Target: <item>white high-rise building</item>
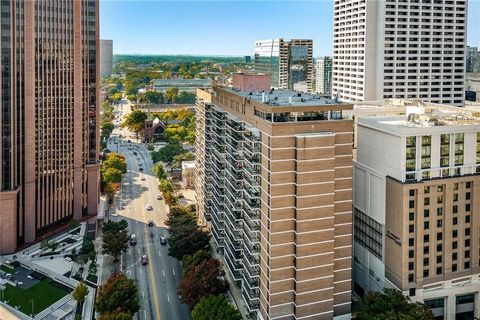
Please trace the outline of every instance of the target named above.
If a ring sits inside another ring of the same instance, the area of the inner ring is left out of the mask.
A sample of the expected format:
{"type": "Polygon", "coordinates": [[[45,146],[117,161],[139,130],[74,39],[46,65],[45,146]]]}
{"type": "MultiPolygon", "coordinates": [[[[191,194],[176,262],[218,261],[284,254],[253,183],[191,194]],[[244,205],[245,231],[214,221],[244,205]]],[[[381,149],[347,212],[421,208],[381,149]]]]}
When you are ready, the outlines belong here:
{"type": "Polygon", "coordinates": [[[332,89],[332,61],[331,57],[322,57],[316,59],[315,62],[316,80],[316,84],[315,88],[317,93],[324,94],[330,94],[332,89]]]}
{"type": "Polygon", "coordinates": [[[109,40],[101,39],[100,42],[100,76],[103,77],[108,77],[112,74],[113,64],[113,40],[109,40]]]}
{"type": "Polygon", "coordinates": [[[339,94],[340,99],[346,101],[357,101],[380,100],[386,98],[395,98],[420,99],[427,101],[462,106],[464,101],[465,57],[466,43],[467,1],[427,0],[388,0],[384,1],[368,0],[336,0],[334,6],[334,46],[333,69],[333,94],[339,94]]]}

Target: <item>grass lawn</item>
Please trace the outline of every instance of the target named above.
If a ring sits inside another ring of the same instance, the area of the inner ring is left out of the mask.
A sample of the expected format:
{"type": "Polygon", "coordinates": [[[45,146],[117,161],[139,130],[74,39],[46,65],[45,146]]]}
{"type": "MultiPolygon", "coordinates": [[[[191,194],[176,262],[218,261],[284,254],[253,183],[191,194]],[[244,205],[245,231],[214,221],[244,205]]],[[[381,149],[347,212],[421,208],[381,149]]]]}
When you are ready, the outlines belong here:
{"type": "Polygon", "coordinates": [[[0,270],[4,271],[5,272],[10,274],[14,274],[15,272],[16,271],[12,268],[11,268],[4,264],[1,264],[0,266],[0,270]]]}
{"type": "Polygon", "coordinates": [[[34,299],[34,312],[36,315],[48,307],[68,294],[68,292],[53,286],[49,283],[52,279],[47,277],[29,289],[26,290],[6,284],[5,295],[5,300],[9,300],[8,304],[13,307],[18,306],[20,311],[30,316],[32,309],[32,304],[30,300],[34,299]]]}

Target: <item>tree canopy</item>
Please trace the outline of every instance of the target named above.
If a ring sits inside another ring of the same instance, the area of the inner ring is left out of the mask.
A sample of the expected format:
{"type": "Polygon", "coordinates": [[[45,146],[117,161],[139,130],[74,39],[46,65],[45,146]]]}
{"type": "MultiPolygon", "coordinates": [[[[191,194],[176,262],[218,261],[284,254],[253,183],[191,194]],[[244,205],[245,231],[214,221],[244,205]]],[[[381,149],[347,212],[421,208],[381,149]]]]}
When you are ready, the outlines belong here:
{"type": "Polygon", "coordinates": [[[114,260],[117,261],[121,254],[128,249],[128,232],[127,227],[128,225],[125,220],[119,222],[115,222],[111,220],[104,224],[103,233],[102,254],[108,254],[114,257],[114,260]]]}
{"type": "Polygon", "coordinates": [[[365,297],[360,300],[356,309],[357,319],[362,320],[417,320],[419,319],[430,320],[434,319],[432,312],[425,305],[418,303],[412,303],[409,298],[404,296],[400,291],[393,289],[384,289],[384,292],[369,292],[365,297]]]}
{"type": "Polygon", "coordinates": [[[158,151],[152,151],[151,154],[153,162],[155,163],[160,161],[171,164],[175,156],[187,152],[180,144],[167,144],[158,151]]]}
{"type": "Polygon", "coordinates": [[[181,298],[182,303],[187,303],[192,309],[203,298],[212,295],[217,295],[225,293],[228,289],[228,283],[223,278],[225,274],[219,261],[213,258],[202,261],[197,267],[189,268],[183,276],[183,278],[178,288],[178,292],[181,298]]]}
{"type": "Polygon", "coordinates": [[[124,129],[124,127],[138,135],[139,134],[144,130],[145,125],[145,121],[147,118],[147,113],[141,110],[135,110],[131,112],[125,117],[125,118],[123,123],[121,125],[124,129]]]}
{"type": "MultiPolygon", "coordinates": [[[[125,313],[133,316],[140,308],[138,294],[138,290],[133,280],[128,278],[122,273],[114,273],[98,288],[95,306],[97,312],[98,312],[103,316],[112,313],[125,313]]],[[[112,319],[111,317],[106,319],[112,319]]],[[[126,318],[120,318],[121,320],[126,318]]]]}
{"type": "Polygon", "coordinates": [[[82,282],[79,282],[76,287],[72,294],[73,299],[80,303],[84,302],[86,297],[88,294],[88,289],[86,285],[82,282]]]}
{"type": "Polygon", "coordinates": [[[194,309],[192,311],[192,320],[242,320],[240,312],[229,303],[226,298],[222,295],[212,296],[214,295],[201,299],[199,303],[195,305],[194,309]]]}
{"type": "Polygon", "coordinates": [[[190,161],[195,160],[195,156],[193,153],[189,152],[187,152],[174,156],[172,163],[172,168],[179,169],[177,168],[181,168],[181,165],[183,161],[190,161]]]}

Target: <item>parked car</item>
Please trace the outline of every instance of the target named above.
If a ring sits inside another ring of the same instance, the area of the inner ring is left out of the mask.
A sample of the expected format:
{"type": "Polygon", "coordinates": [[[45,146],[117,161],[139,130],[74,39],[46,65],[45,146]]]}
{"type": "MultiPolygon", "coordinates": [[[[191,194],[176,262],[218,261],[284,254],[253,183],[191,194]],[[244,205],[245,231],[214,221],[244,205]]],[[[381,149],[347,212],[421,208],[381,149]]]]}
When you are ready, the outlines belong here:
{"type": "Polygon", "coordinates": [[[161,236],[160,239],[160,244],[162,245],[166,245],[167,243],[167,241],[165,237],[163,236],[161,236]]]}
{"type": "Polygon", "coordinates": [[[133,151],[133,155],[137,155],[137,152],[135,151],[133,151]]]}
{"type": "Polygon", "coordinates": [[[143,167],[139,167],[139,171],[142,171],[143,173],[143,167]]]}
{"type": "Polygon", "coordinates": [[[157,195],[156,199],[158,200],[162,200],[163,199],[161,195],[157,195]]]}
{"type": "Polygon", "coordinates": [[[128,241],[130,241],[130,245],[132,245],[132,246],[137,244],[137,239],[135,234],[131,234],[130,236],[130,240],[128,241]]]}
{"type": "Polygon", "coordinates": [[[145,177],[141,177],[141,181],[145,181],[147,179],[145,177]]]}
{"type": "Polygon", "coordinates": [[[148,226],[151,227],[155,226],[154,225],[154,222],[151,220],[148,221],[148,226]]]}
{"type": "Polygon", "coordinates": [[[143,255],[141,259],[141,264],[143,265],[147,265],[149,261],[148,257],[147,255],[143,255]]]}
{"type": "Polygon", "coordinates": [[[153,209],[152,205],[148,204],[146,206],[146,210],[150,211],[154,210],[153,209]]]}

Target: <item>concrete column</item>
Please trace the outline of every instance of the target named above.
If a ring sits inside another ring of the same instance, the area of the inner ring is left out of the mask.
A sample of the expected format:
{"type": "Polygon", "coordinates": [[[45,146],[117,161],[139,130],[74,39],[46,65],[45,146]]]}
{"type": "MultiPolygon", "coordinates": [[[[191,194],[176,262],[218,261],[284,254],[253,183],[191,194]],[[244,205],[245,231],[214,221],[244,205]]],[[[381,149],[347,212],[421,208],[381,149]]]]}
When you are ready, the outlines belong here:
{"type": "Polygon", "coordinates": [[[446,302],[446,309],[444,314],[446,315],[445,319],[455,319],[456,307],[456,296],[454,295],[449,295],[445,298],[446,302]]]}

